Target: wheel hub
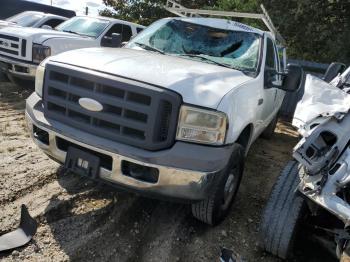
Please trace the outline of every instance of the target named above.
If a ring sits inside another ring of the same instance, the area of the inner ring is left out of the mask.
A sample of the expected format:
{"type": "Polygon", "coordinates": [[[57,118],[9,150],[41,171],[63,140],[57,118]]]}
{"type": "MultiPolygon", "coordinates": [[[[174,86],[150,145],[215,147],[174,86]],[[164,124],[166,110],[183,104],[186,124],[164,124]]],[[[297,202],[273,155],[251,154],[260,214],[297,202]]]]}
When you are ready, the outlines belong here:
{"type": "Polygon", "coordinates": [[[235,175],[232,173],[230,173],[225,184],[224,189],[224,195],[222,209],[226,209],[229,205],[232,199],[234,194],[235,182],[235,175]]]}

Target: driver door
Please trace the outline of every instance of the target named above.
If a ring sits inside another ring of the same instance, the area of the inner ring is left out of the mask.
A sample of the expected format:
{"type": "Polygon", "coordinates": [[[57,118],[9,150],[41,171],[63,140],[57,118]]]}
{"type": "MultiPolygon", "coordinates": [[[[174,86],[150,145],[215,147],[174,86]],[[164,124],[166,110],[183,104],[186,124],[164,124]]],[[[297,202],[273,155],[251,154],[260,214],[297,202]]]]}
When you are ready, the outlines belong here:
{"type": "Polygon", "coordinates": [[[132,31],[130,26],[129,25],[121,24],[114,24],[105,34],[102,38],[101,41],[101,46],[108,47],[113,46],[111,45],[112,41],[112,35],[113,33],[117,33],[121,35],[122,39],[122,42],[128,42],[132,36],[132,31]]]}
{"type": "MultiPolygon", "coordinates": [[[[266,73],[269,69],[273,69],[277,71],[278,71],[279,67],[277,55],[275,46],[273,41],[268,37],[266,39],[266,57],[265,61],[264,88],[264,102],[263,100],[264,105],[262,115],[262,119],[264,122],[264,126],[267,126],[269,123],[275,110],[277,95],[278,90],[265,80],[266,80],[266,73]]],[[[273,81],[280,81],[280,80],[279,76],[275,75],[273,81]]]]}

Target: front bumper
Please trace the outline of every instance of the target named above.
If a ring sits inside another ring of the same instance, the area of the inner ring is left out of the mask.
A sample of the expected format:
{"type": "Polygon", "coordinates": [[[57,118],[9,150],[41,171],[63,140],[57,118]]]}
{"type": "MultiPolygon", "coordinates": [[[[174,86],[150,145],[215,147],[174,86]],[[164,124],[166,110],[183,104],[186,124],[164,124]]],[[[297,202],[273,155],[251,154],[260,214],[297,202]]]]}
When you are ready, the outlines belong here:
{"type": "Polygon", "coordinates": [[[180,142],[176,142],[172,148],[154,152],[136,148],[127,145],[104,139],[44,117],[42,101],[34,92],[27,100],[26,109],[26,118],[31,135],[36,144],[47,154],[54,159],[61,163],[65,163],[66,151],[60,149],[59,141],[64,140],[78,147],[112,157],[111,171],[100,166],[99,178],[104,181],[109,182],[116,186],[157,197],[164,197],[176,200],[195,201],[205,199],[212,191],[213,180],[220,175],[231,155],[231,147],[227,146],[218,148],[180,142]],[[157,183],[149,183],[123,174],[122,165],[123,160],[143,166],[155,168],[160,172],[157,183]],[[33,136],[33,126],[40,128],[48,133],[48,143],[43,143],[33,136]]]}
{"type": "Polygon", "coordinates": [[[8,73],[18,78],[28,80],[34,80],[35,78],[36,71],[37,67],[38,66],[27,62],[18,60],[11,58],[0,56],[0,70],[4,73],[8,73]]]}

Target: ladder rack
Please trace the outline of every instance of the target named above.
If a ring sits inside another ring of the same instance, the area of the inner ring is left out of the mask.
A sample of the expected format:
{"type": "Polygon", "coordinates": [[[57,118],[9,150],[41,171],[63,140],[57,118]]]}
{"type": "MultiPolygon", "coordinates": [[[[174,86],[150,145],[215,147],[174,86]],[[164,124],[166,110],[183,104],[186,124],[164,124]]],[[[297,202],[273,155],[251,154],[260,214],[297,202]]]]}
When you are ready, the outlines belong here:
{"type": "Polygon", "coordinates": [[[226,11],[206,10],[196,9],[192,9],[186,8],[178,3],[172,0],[167,0],[166,6],[164,8],[168,11],[178,16],[183,17],[201,17],[201,15],[211,16],[228,17],[248,18],[262,20],[266,26],[275,38],[278,43],[283,46],[285,45],[285,41],[278,31],[275,27],[273,23],[264,6],[261,3],[260,7],[262,10],[262,14],[252,13],[236,12],[226,11]]]}

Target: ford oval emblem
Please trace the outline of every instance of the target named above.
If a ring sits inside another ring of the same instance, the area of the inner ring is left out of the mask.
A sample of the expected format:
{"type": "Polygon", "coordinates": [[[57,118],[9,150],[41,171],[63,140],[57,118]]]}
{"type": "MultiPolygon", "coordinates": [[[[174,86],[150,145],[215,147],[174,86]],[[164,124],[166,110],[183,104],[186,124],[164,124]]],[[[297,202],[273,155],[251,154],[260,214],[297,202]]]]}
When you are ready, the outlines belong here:
{"type": "Polygon", "coordinates": [[[79,101],[80,106],[87,110],[91,111],[98,112],[103,110],[103,105],[97,101],[93,99],[87,98],[80,98],[79,101]]]}

